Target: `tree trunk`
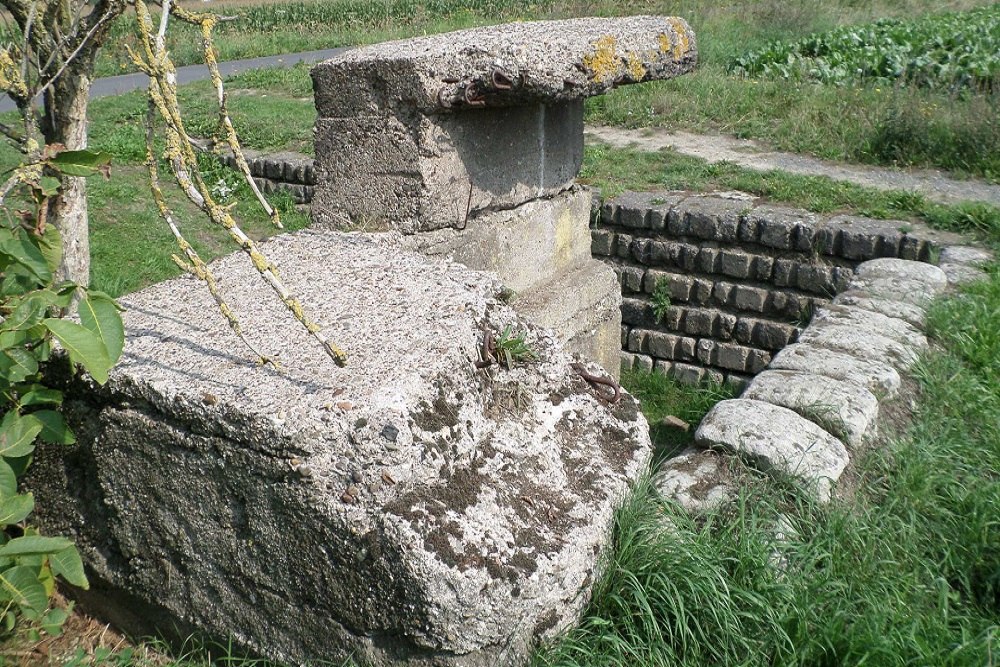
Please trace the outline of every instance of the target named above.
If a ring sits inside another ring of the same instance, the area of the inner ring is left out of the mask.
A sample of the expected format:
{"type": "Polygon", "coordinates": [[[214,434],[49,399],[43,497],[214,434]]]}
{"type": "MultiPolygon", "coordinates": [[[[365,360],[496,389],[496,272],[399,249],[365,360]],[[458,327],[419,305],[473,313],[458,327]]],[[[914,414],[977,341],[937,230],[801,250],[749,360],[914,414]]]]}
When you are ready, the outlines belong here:
{"type": "MultiPolygon", "coordinates": [[[[62,260],[57,279],[70,280],[85,286],[89,284],[90,264],[88,216],[85,178],[65,176],[59,195],[54,200],[50,210],[51,220],[61,232],[63,251],[62,260]]],[[[69,150],[79,150],[87,148],[87,107],[91,79],[85,68],[71,66],[45,94],[45,115],[41,126],[47,144],[62,143],[69,150]]]]}

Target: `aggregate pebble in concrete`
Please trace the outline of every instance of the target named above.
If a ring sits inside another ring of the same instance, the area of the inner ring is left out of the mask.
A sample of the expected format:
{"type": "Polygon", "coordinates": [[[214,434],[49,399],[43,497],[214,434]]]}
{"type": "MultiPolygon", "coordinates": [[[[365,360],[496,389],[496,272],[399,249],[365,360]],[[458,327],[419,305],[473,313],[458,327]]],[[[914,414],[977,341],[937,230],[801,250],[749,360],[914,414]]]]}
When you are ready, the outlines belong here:
{"type": "Polygon", "coordinates": [[[742,398],[762,401],[790,409],[841,439],[852,449],[856,449],[869,437],[874,434],[878,412],[878,400],[870,391],[854,383],[806,372],[775,370],[767,370],[758,374],[743,393],[742,398]]]}
{"type": "Polygon", "coordinates": [[[695,435],[695,442],[700,446],[720,449],[746,456],[756,463],[796,476],[816,485],[817,495],[823,500],[829,499],[834,485],[849,462],[848,453],[841,441],[813,423],[803,418],[791,410],[760,401],[745,399],[731,399],[716,404],[704,418],[695,435]]]}

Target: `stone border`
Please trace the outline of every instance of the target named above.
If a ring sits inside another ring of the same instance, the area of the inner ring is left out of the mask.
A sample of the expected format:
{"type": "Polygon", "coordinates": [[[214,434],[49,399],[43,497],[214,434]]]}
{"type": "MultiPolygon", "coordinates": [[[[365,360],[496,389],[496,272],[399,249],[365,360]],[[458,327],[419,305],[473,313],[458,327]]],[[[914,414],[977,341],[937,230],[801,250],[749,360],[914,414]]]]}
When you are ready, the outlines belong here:
{"type": "Polygon", "coordinates": [[[981,266],[992,258],[988,251],[972,248],[954,248],[942,254],[942,266],[885,257],[860,264],[846,291],[838,295],[829,307],[819,310],[796,343],[777,354],[768,367],[751,382],[740,398],[719,402],[705,417],[695,433],[695,446],[667,462],[655,477],[660,493],[694,512],[706,510],[730,498],[736,489],[724,473],[724,456],[736,454],[757,466],[803,479],[823,501],[831,499],[837,483],[853,456],[878,437],[880,407],[897,396],[901,385],[900,375],[906,373],[929,346],[924,333],[926,313],[933,299],[951,286],[983,277],[981,266]]]}

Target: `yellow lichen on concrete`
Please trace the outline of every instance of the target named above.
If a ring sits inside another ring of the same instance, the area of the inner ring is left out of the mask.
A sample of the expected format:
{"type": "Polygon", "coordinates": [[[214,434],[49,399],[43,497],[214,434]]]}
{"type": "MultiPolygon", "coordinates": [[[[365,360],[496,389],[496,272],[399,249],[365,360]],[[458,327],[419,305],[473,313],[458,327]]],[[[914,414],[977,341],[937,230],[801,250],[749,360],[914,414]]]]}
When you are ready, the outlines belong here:
{"type": "Polygon", "coordinates": [[[690,50],[690,38],[687,31],[687,27],[685,23],[676,17],[669,17],[668,20],[675,36],[676,40],[666,34],[660,34],[659,39],[660,45],[663,52],[671,51],[674,60],[679,60],[690,50]]]}
{"type": "Polygon", "coordinates": [[[590,73],[591,78],[601,83],[611,82],[616,80],[620,77],[622,69],[622,63],[616,52],[616,38],[610,35],[606,35],[596,40],[593,53],[584,55],[583,60],[584,65],[590,73]]]}
{"type": "Polygon", "coordinates": [[[634,51],[628,53],[626,69],[631,79],[635,81],[640,81],[643,79],[647,72],[640,54],[634,51]]]}

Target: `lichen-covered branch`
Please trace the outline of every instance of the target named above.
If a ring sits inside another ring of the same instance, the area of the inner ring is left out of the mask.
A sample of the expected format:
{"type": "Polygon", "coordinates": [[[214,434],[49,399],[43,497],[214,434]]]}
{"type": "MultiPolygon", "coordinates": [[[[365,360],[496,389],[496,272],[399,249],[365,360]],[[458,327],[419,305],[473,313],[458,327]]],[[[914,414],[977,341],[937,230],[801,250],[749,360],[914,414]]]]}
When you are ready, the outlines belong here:
{"type": "Polygon", "coordinates": [[[220,18],[212,14],[191,12],[176,5],[170,5],[170,13],[183,21],[201,27],[204,56],[216,94],[219,111],[219,122],[225,137],[226,142],[232,152],[240,172],[265,212],[277,228],[283,228],[278,211],[266,199],[253,178],[228,111],[227,98],[215,53],[212,37],[212,31],[220,18]]]}
{"type": "Polygon", "coordinates": [[[308,318],[301,303],[281,280],[274,265],[259,250],[253,240],[244,233],[230,213],[230,208],[215,201],[197,168],[197,157],[192,147],[180,113],[175,82],[173,75],[174,67],[163,44],[162,35],[170,9],[169,0],[164,2],[160,33],[156,38],[151,33],[152,21],[144,0],[136,0],[137,23],[145,59],[129,50],[136,65],[150,77],[150,101],[166,123],[166,153],[173,168],[175,180],[191,201],[200,207],[212,222],[222,227],[248,256],[259,273],[277,294],[292,314],[321,345],[328,355],[339,365],[346,365],[347,355],[325,336],[319,326],[308,318]]]}

